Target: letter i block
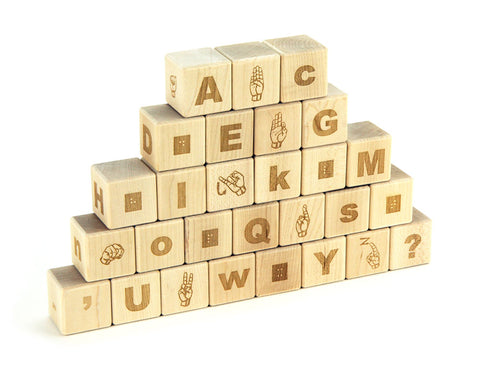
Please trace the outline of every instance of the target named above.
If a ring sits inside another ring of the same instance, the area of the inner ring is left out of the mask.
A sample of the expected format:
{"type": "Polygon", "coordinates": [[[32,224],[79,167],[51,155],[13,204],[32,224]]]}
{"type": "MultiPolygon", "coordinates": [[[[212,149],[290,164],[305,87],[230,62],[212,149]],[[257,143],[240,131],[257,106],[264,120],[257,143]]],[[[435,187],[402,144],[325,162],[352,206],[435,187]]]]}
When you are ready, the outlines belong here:
{"type": "Polygon", "coordinates": [[[85,279],[88,282],[128,275],[135,273],[135,244],[134,231],[133,227],[110,230],[93,214],[84,215],[73,217],[70,224],[71,232],[72,262],[85,279]]]}
{"type": "Polygon", "coordinates": [[[141,154],[145,162],[156,171],[163,171],[201,165],[205,164],[205,119],[203,116],[191,118],[184,118],[168,105],[164,104],[140,108],[140,122],[141,154]]]}
{"type": "Polygon", "coordinates": [[[347,186],[351,187],[379,182],[390,180],[391,152],[391,136],[371,122],[360,122],[348,125],[348,134],[347,147],[348,151],[347,160],[347,186]]]}
{"type": "Polygon", "coordinates": [[[281,88],[280,99],[282,103],[314,98],[323,97],[327,95],[328,82],[327,81],[327,48],[306,35],[298,36],[267,40],[264,42],[280,53],[281,59],[281,88]]]}
{"type": "Polygon", "coordinates": [[[74,266],[68,266],[64,267],[51,269],[47,272],[49,311],[50,316],[62,334],[66,335],[101,328],[108,327],[112,324],[111,307],[110,281],[107,280],[89,283],[86,282],[74,266]]]}
{"type": "Polygon", "coordinates": [[[231,109],[231,64],[229,60],[218,52],[210,48],[203,48],[194,50],[172,53],[165,55],[165,64],[166,98],[168,103],[180,113],[183,117],[190,117],[226,111],[231,109]]]}
{"type": "Polygon", "coordinates": [[[93,165],[91,169],[92,183],[92,197],[93,211],[103,222],[109,229],[113,229],[156,221],[157,219],[156,186],[155,174],[138,158],[129,159],[93,165]]]}

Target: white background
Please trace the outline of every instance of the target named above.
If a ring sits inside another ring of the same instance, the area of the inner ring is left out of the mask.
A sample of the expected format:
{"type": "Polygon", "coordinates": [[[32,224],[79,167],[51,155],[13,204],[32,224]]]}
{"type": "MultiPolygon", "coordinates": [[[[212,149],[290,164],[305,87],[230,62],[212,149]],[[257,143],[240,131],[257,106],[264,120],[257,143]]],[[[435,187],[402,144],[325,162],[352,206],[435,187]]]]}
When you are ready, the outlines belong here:
{"type": "Polygon", "coordinates": [[[357,365],[402,364],[478,364],[479,327],[478,228],[479,203],[477,175],[480,67],[478,36],[480,31],[476,1],[403,1],[395,5],[387,1],[184,1],[156,2],[44,1],[2,1],[0,7],[0,56],[1,185],[2,335],[2,358],[12,362],[48,360],[49,365],[125,364],[182,365],[215,364],[353,364],[357,365]],[[90,164],[139,156],[138,110],[141,106],[164,103],[164,55],[169,52],[273,38],[306,33],[329,48],[329,81],[349,94],[349,122],[370,120],[393,135],[393,162],[414,177],[414,204],[434,220],[432,264],[173,316],[159,318],[63,338],[47,316],[46,269],[70,264],[69,217],[91,212],[90,164]]]}

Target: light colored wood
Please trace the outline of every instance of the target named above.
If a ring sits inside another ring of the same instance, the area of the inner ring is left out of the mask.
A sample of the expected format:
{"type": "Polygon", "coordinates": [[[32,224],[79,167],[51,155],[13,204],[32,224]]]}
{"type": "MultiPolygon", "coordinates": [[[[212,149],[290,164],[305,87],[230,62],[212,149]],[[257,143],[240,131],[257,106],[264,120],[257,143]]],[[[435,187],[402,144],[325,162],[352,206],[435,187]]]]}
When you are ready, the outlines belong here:
{"type": "Polygon", "coordinates": [[[232,106],[234,110],[271,104],[275,104],[279,102],[280,87],[280,55],[265,44],[260,42],[251,42],[247,43],[216,47],[217,50],[232,62],[232,106]]]}
{"type": "Polygon", "coordinates": [[[116,325],[160,316],[161,312],[160,289],[160,275],[159,271],[153,271],[110,280],[111,281],[112,295],[112,309],[113,323],[116,325]]]}
{"type": "Polygon", "coordinates": [[[206,168],[207,180],[207,209],[209,212],[232,208],[245,206],[253,204],[254,200],[254,163],[253,158],[243,159],[220,163],[212,164],[207,164],[206,168]]]}
{"type": "Polygon", "coordinates": [[[320,146],[345,142],[347,139],[347,94],[343,92],[331,84],[328,84],[328,95],[322,98],[312,99],[302,101],[302,147],[304,148],[320,146]]]}
{"type": "Polygon", "coordinates": [[[370,229],[374,229],[408,223],[412,221],[412,213],[413,183],[413,179],[394,165],[391,165],[391,178],[388,182],[378,183],[370,185],[370,229]]]}
{"type": "Polygon", "coordinates": [[[135,233],[136,263],[137,272],[145,272],[184,264],[184,224],[183,219],[177,219],[164,221],[143,225],[135,226],[135,233]]]}
{"type": "Polygon", "coordinates": [[[255,253],[256,259],[256,296],[264,296],[299,289],[301,286],[301,245],[293,245],[287,247],[272,249],[255,253]]]}
{"type": "Polygon", "coordinates": [[[161,289],[162,315],[167,315],[207,307],[209,304],[209,292],[208,265],[207,261],[194,264],[179,266],[161,270],[161,289]]]}
{"type": "Polygon", "coordinates": [[[110,230],[93,214],[72,217],[70,221],[72,262],[84,278],[88,282],[129,275],[135,273],[135,244],[134,231],[133,227],[110,230]]]}
{"type": "Polygon", "coordinates": [[[249,157],[253,156],[253,109],[245,109],[247,110],[232,111],[207,115],[206,118],[206,159],[207,163],[213,163],[249,157]]]}
{"type": "Polygon", "coordinates": [[[301,176],[301,151],[295,151],[255,157],[255,202],[260,203],[296,197],[300,196],[301,176]]]}
{"type": "Polygon", "coordinates": [[[302,149],[302,179],[301,183],[302,187],[302,195],[305,195],[345,188],[346,175],[347,143],[339,143],[339,144],[323,146],[314,148],[302,149]]]}
{"type": "Polygon", "coordinates": [[[232,254],[232,210],[226,210],[213,213],[187,217],[185,219],[185,259],[186,263],[193,263],[211,259],[226,257],[232,254]]]}
{"type": "Polygon", "coordinates": [[[391,150],[391,136],[387,133],[369,121],[350,124],[348,126],[348,135],[347,146],[348,150],[347,161],[347,186],[351,187],[390,180],[391,150]]]}
{"type": "Polygon", "coordinates": [[[231,109],[231,64],[229,60],[218,52],[210,48],[202,48],[193,50],[170,53],[165,56],[165,66],[166,98],[168,103],[180,113],[183,117],[190,117],[226,111],[231,109]]]}
{"type": "Polygon", "coordinates": [[[140,138],[141,154],[143,158],[154,171],[163,171],[201,165],[205,164],[205,117],[184,118],[167,104],[144,107],[140,108],[140,138]]]}
{"type": "Polygon", "coordinates": [[[341,236],[334,238],[321,240],[309,243],[302,244],[302,287],[309,287],[344,280],[345,278],[346,250],[346,240],[345,236],[341,236]]]}
{"type": "Polygon", "coordinates": [[[109,229],[113,229],[156,221],[157,215],[155,180],[155,175],[142,161],[137,158],[134,158],[92,165],[91,170],[92,192],[92,203],[93,211],[103,222],[109,229]]]}
{"type": "Polygon", "coordinates": [[[316,195],[304,196],[292,199],[280,201],[280,216],[279,237],[281,246],[321,239],[324,235],[324,227],[325,195],[322,193],[316,195]]]}
{"type": "Polygon", "coordinates": [[[329,238],[341,235],[364,231],[368,230],[369,220],[370,188],[367,186],[347,189],[325,193],[325,237],[329,238]]]}
{"type": "Polygon", "coordinates": [[[75,267],[69,266],[51,269],[47,272],[48,304],[49,315],[56,325],[61,333],[65,335],[107,327],[112,324],[111,309],[111,302],[110,281],[107,280],[89,283],[85,281],[75,267]]]}
{"type": "Polygon", "coordinates": [[[273,39],[264,42],[281,54],[281,89],[280,98],[281,102],[287,102],[322,97],[326,96],[328,84],[327,79],[327,48],[316,41],[305,35],[273,39]]]}
{"type": "Polygon", "coordinates": [[[260,250],[277,247],[279,243],[279,202],[267,203],[269,204],[253,205],[248,207],[233,209],[233,252],[235,255],[260,250]]]}
{"type": "Polygon", "coordinates": [[[158,218],[159,220],[163,220],[204,213],[206,210],[206,171],[204,166],[199,167],[188,168],[177,170],[157,173],[158,218]]]}
{"type": "Polygon", "coordinates": [[[210,305],[216,305],[238,301],[255,297],[255,254],[248,254],[222,259],[213,260],[209,262],[209,277],[210,305]]]}
{"type": "Polygon", "coordinates": [[[261,107],[255,109],[254,140],[254,152],[256,156],[260,155],[269,154],[287,151],[298,150],[301,145],[301,119],[302,111],[300,102],[294,102],[285,104],[281,103],[273,105],[261,107]]]}
{"type": "Polygon", "coordinates": [[[346,278],[349,279],[367,275],[375,274],[388,271],[389,265],[389,244],[390,232],[388,228],[374,230],[353,234],[347,236],[346,245],[346,278]]]}
{"type": "Polygon", "coordinates": [[[390,269],[393,270],[428,263],[430,262],[432,231],[432,221],[417,209],[413,207],[413,219],[412,223],[390,227],[390,269]]]}

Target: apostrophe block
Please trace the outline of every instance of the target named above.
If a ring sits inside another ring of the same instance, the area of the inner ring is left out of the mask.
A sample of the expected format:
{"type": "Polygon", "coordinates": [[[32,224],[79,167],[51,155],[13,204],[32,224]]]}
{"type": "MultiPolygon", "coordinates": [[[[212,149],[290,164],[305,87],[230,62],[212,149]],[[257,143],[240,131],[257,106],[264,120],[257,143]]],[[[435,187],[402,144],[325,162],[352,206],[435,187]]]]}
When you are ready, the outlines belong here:
{"type": "Polygon", "coordinates": [[[168,104],[177,110],[183,117],[190,117],[226,111],[231,109],[231,64],[229,60],[218,52],[210,48],[202,48],[200,49],[170,53],[165,56],[165,67],[166,97],[168,104]]]}
{"type": "Polygon", "coordinates": [[[103,222],[109,229],[113,229],[156,221],[157,217],[156,190],[156,185],[155,174],[138,158],[129,159],[104,163],[93,165],[91,169],[92,189],[92,201],[93,211],[103,222]]]}

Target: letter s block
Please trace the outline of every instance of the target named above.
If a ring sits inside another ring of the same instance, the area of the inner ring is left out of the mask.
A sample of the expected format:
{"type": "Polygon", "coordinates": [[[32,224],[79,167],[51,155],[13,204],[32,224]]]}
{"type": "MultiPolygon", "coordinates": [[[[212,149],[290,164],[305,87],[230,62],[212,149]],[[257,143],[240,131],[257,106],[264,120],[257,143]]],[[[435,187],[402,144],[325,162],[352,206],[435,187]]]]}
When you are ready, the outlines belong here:
{"type": "Polygon", "coordinates": [[[172,53],[165,55],[165,66],[166,98],[168,103],[180,113],[183,117],[190,117],[226,111],[231,109],[231,62],[225,57],[218,52],[210,48],[203,48],[194,50],[172,53]]]}

